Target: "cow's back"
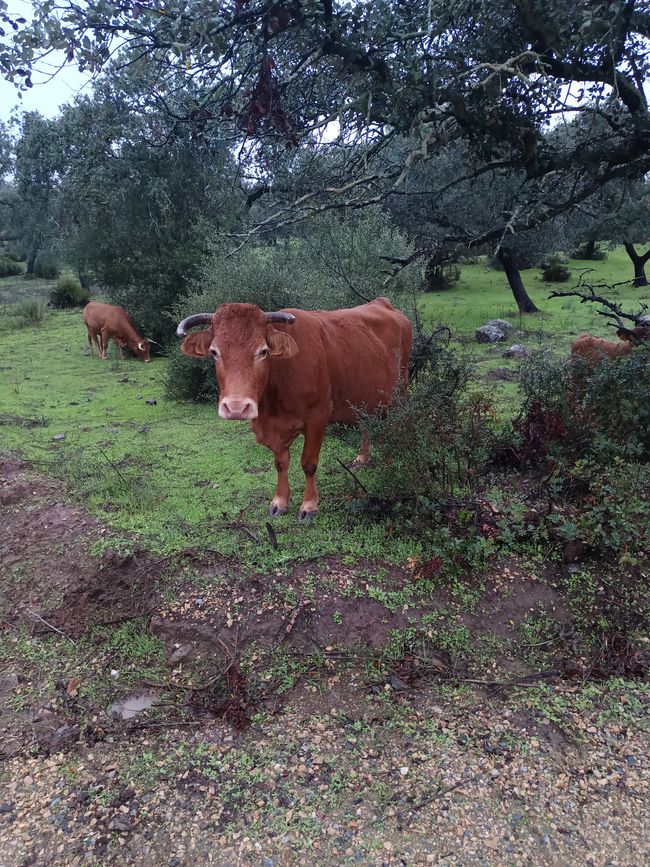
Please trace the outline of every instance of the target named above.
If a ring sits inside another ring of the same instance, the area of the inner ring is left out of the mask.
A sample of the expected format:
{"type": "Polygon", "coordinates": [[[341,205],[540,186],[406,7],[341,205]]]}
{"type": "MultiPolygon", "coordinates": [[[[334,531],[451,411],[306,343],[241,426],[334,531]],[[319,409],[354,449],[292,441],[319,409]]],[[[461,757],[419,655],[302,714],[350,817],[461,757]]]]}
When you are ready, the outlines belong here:
{"type": "MultiPolygon", "coordinates": [[[[387,404],[401,379],[406,385],[412,334],[409,320],[386,299],[380,298],[355,308],[332,311],[311,311],[291,310],[296,316],[295,324],[281,328],[295,338],[299,346],[299,354],[286,365],[294,369],[285,381],[285,389],[290,390],[298,403],[304,406],[326,403],[331,421],[353,423],[357,419],[353,407],[364,407],[370,411],[387,404]]],[[[286,391],[287,403],[294,403],[286,391]]]]}
{"type": "Polygon", "coordinates": [[[131,316],[122,307],[101,302],[91,301],[84,307],[83,317],[84,323],[91,328],[102,329],[107,329],[112,332],[118,333],[134,331],[136,330],[131,316]]]}

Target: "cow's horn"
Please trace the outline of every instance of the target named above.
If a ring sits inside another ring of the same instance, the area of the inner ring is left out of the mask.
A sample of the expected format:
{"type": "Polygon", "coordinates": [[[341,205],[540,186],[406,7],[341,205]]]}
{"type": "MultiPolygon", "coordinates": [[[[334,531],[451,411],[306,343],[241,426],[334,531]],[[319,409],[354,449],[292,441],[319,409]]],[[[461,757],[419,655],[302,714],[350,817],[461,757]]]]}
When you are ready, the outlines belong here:
{"type": "Polygon", "coordinates": [[[176,330],[177,336],[185,336],[188,330],[196,326],[212,323],[212,314],[208,313],[201,313],[199,314],[195,314],[185,318],[179,324],[176,330]]]}
{"type": "Polygon", "coordinates": [[[265,316],[268,322],[277,323],[292,324],[295,320],[295,315],[288,312],[280,311],[278,312],[266,312],[265,316]]]}
{"type": "Polygon", "coordinates": [[[162,345],[160,343],[150,338],[147,338],[148,342],[152,344],[158,345],[162,345]]]}

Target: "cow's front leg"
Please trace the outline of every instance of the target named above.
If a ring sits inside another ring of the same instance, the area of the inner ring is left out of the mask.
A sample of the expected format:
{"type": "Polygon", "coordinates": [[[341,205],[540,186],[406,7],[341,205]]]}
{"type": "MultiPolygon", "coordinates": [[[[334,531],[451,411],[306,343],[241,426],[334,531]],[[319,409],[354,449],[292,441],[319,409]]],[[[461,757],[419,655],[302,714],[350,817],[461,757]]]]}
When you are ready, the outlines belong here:
{"type": "Polygon", "coordinates": [[[274,461],[277,474],[277,482],[275,495],[269,507],[269,515],[273,517],[286,514],[288,510],[290,494],[290,490],[288,478],[288,474],[290,459],[290,452],[288,447],[277,451],[274,449],[274,461]]]}
{"type": "Polygon", "coordinates": [[[320,452],[325,434],[327,422],[323,424],[308,426],[305,431],[303,452],[301,458],[301,462],[306,481],[302,504],[297,517],[298,522],[309,522],[318,511],[318,492],[316,482],[316,473],[320,452]]]}

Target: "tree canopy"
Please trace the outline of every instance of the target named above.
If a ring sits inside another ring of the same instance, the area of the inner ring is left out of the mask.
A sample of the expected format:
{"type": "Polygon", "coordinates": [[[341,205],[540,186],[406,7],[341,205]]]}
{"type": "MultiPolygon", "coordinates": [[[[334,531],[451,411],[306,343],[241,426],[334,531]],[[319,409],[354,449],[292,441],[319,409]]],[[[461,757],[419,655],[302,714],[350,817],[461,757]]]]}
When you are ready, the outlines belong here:
{"type": "Polygon", "coordinates": [[[500,168],[523,171],[535,190],[527,208],[488,231],[491,237],[562,213],[613,178],[641,176],[650,169],[650,117],[643,85],[649,66],[650,12],[634,0],[615,0],[607,4],[566,0],[367,0],[355,3],[332,0],[213,0],[123,3],[107,0],[87,2],[35,0],[33,21],[12,20],[0,0],[0,15],[10,36],[0,54],[0,68],[23,87],[30,87],[32,70],[57,49],[82,69],[99,72],[118,51],[125,66],[144,58],[153,69],[145,101],[172,114],[198,136],[217,127],[224,136],[247,139],[267,148],[297,146],[336,121],[341,143],[362,142],[367,153],[381,147],[394,135],[407,135],[415,145],[402,164],[388,168],[379,178],[355,157],[342,173],[339,187],[318,190],[301,204],[297,217],[331,201],[357,206],[399,188],[411,166],[454,141],[465,141],[470,151],[466,174],[500,168]],[[572,142],[543,135],[549,124],[572,107],[586,118],[572,142]],[[193,99],[182,111],[174,103],[179,90],[193,93],[193,99]],[[388,189],[376,190],[377,180],[388,181],[388,189]]]}

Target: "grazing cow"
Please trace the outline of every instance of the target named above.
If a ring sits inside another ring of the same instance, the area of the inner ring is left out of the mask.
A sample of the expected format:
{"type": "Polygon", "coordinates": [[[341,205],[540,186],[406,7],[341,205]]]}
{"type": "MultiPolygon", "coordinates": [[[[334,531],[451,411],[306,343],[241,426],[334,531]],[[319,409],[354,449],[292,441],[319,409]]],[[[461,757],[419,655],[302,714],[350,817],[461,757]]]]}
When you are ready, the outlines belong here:
{"type": "Polygon", "coordinates": [[[123,348],[127,347],[146,363],[150,361],[150,345],[153,341],[143,338],[137,331],[130,315],[121,307],[93,301],[85,306],[83,312],[83,320],[88,332],[88,340],[92,356],[93,352],[93,339],[97,342],[100,359],[107,360],[107,348],[109,339],[113,339],[118,347],[120,358],[124,359],[123,348]]]}
{"type": "MultiPolygon", "coordinates": [[[[253,304],[224,304],[213,313],[191,315],[178,324],[177,335],[186,336],[181,348],[185,355],[214,358],[220,393],[218,412],[223,419],[248,420],[257,440],[274,453],[278,484],[268,512],[272,516],[288,513],[290,493],[288,477],[291,444],[299,434],[305,435],[301,461],[306,483],[298,521],[309,521],[318,510],[316,475],[319,456],[327,425],[331,422],[356,423],[355,407],[373,412],[388,404],[397,385],[406,386],[412,334],[409,320],[386,299],[381,297],[356,308],[331,311],[306,311],[295,309],[266,313],[253,304]],[[190,327],[208,323],[210,328],[187,334],[190,327]]],[[[369,443],[362,438],[358,462],[365,463],[369,457],[369,443]]]]}
{"type": "Polygon", "coordinates": [[[580,335],[572,344],[571,355],[573,359],[582,359],[593,367],[598,366],[605,358],[613,360],[630,352],[632,348],[646,340],[650,340],[650,326],[638,326],[632,329],[620,327],[616,333],[619,338],[619,342],[597,337],[587,334],[580,335]]]}

